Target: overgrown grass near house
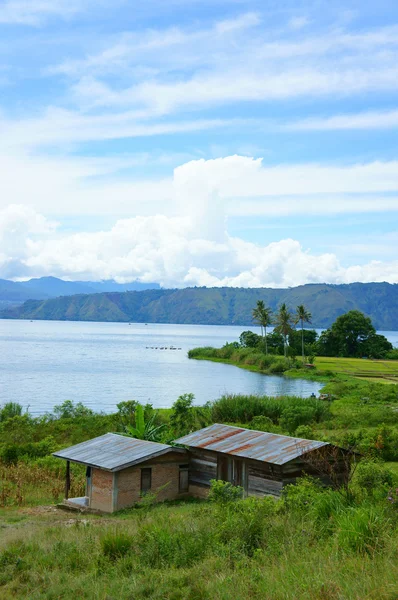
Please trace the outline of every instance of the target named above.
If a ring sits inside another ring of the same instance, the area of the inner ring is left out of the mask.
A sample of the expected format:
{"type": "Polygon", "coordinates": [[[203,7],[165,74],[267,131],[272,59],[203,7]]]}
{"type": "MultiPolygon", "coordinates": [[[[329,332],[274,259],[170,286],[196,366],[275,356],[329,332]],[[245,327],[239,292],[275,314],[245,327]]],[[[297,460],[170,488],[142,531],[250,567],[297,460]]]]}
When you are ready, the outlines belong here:
{"type": "Polygon", "coordinates": [[[391,600],[398,596],[398,513],[396,504],[388,500],[386,487],[380,483],[377,496],[369,496],[364,485],[355,484],[355,494],[349,498],[329,490],[323,490],[309,480],[304,480],[300,485],[290,489],[284,499],[275,502],[271,498],[224,501],[221,494],[216,502],[191,502],[156,505],[149,509],[133,509],[114,516],[98,517],[86,515],[76,517],[61,511],[37,514],[16,512],[0,513],[0,597],[5,600],[13,598],[36,600],[80,598],[97,599],[221,600],[255,598],[268,600],[391,600]]]}

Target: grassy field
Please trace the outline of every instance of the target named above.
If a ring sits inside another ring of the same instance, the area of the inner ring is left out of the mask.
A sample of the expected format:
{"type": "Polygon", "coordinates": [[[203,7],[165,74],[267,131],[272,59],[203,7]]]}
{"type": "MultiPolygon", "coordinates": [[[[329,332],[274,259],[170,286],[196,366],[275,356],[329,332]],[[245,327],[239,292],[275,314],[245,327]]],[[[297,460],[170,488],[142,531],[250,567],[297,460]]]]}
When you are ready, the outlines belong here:
{"type": "Polygon", "coordinates": [[[398,361],[390,360],[379,360],[348,358],[316,357],[315,364],[318,373],[321,375],[327,371],[331,371],[338,374],[348,375],[362,379],[373,381],[380,383],[398,383],[398,361]]]}
{"type": "Polygon", "coordinates": [[[338,497],[334,496],[333,504],[339,504],[339,508],[326,508],[325,502],[309,500],[304,510],[288,510],[271,500],[247,502],[230,507],[196,502],[159,505],[146,510],[135,509],[113,516],[76,515],[48,506],[23,509],[0,510],[0,597],[4,600],[66,600],[70,599],[111,600],[151,599],[164,600],[241,600],[249,598],[261,600],[395,600],[398,596],[398,541],[392,529],[392,520],[383,509],[345,506],[338,497]],[[357,541],[358,532],[346,533],[347,517],[354,528],[371,519],[371,524],[365,527],[366,546],[357,541]],[[333,511],[329,519],[319,518],[324,509],[333,511]]]}

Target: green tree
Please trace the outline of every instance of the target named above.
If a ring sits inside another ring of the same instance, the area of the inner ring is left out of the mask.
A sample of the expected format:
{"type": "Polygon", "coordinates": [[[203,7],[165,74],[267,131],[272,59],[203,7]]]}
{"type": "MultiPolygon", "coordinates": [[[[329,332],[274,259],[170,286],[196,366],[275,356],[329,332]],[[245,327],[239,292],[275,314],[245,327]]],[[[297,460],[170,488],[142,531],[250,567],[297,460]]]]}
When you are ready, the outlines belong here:
{"type": "Polygon", "coordinates": [[[94,414],[93,410],[83,405],[83,403],[79,402],[75,404],[72,400],[66,400],[60,405],[56,405],[53,410],[56,417],[60,419],[75,418],[93,416],[94,414]]]}
{"type": "Polygon", "coordinates": [[[193,405],[194,394],[190,393],[185,393],[187,394],[180,395],[174,403],[172,407],[172,414],[170,418],[170,424],[175,435],[180,436],[190,432],[195,429],[196,419],[195,409],[193,405]]]}
{"type": "Polygon", "coordinates": [[[246,347],[253,348],[258,347],[261,343],[262,339],[261,336],[260,336],[253,332],[249,330],[242,332],[239,339],[241,347],[246,347]]]}
{"type": "Polygon", "coordinates": [[[259,324],[261,328],[261,332],[263,337],[265,341],[265,353],[268,354],[267,339],[267,327],[272,324],[272,311],[270,307],[265,306],[264,300],[258,300],[256,306],[252,312],[253,320],[259,324]]]}
{"type": "Polygon", "coordinates": [[[287,352],[288,338],[289,334],[293,331],[294,320],[292,315],[284,302],[280,307],[274,321],[275,325],[274,331],[281,334],[283,338],[284,354],[285,358],[287,356],[287,352]]]}
{"type": "Polygon", "coordinates": [[[295,324],[301,323],[301,333],[302,359],[304,364],[305,359],[304,346],[304,323],[311,323],[312,316],[310,312],[306,308],[303,304],[297,306],[296,311],[295,324]]]}
{"type": "Polygon", "coordinates": [[[321,334],[318,344],[318,348],[319,354],[326,356],[356,357],[378,355],[381,357],[393,347],[384,336],[378,335],[369,317],[367,317],[361,312],[357,310],[352,310],[337,318],[331,327],[321,334]]]}

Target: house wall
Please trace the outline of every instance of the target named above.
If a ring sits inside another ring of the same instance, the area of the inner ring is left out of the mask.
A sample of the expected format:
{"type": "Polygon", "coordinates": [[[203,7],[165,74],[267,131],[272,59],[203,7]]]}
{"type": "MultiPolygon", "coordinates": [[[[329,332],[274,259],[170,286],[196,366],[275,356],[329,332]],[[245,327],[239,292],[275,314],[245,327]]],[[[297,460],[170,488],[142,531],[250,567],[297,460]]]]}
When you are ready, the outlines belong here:
{"type": "Polygon", "coordinates": [[[141,468],[152,468],[151,487],[151,493],[155,493],[157,501],[171,500],[183,497],[188,494],[180,493],[179,488],[179,479],[180,465],[188,464],[187,454],[171,453],[153,460],[142,463],[138,466],[131,467],[118,472],[116,474],[114,498],[114,510],[120,510],[133,505],[141,500],[141,468]]]}
{"type": "Polygon", "coordinates": [[[326,471],[328,470],[327,464],[330,460],[330,469],[333,473],[333,482],[341,485],[348,478],[351,468],[350,455],[344,450],[326,446],[318,452],[309,453],[304,459],[299,457],[283,465],[283,485],[295,484],[298,477],[302,477],[305,474],[318,478],[324,485],[329,486],[332,482],[326,471]],[[323,453],[324,457],[324,464],[317,458],[323,453]]]}
{"type": "Polygon", "coordinates": [[[203,498],[207,497],[210,487],[210,479],[217,479],[217,456],[215,453],[208,451],[194,448],[190,448],[189,453],[190,457],[189,464],[189,495],[196,497],[203,498]]]}
{"type": "Polygon", "coordinates": [[[282,474],[281,468],[277,465],[272,465],[258,461],[248,461],[248,488],[247,492],[249,496],[260,496],[269,495],[280,496],[283,487],[282,474]]]}
{"type": "Polygon", "coordinates": [[[281,493],[283,485],[282,478],[282,469],[278,466],[256,461],[213,452],[205,449],[190,448],[189,452],[190,456],[189,490],[190,495],[203,498],[207,497],[210,489],[210,480],[215,479],[232,480],[231,473],[231,462],[234,460],[240,462],[242,466],[241,471],[241,484],[244,489],[245,494],[251,496],[262,496],[268,494],[279,496],[281,493]]]}
{"type": "Polygon", "coordinates": [[[113,508],[112,496],[113,482],[113,473],[96,468],[92,468],[92,472],[91,479],[92,483],[91,487],[90,508],[106,512],[112,512],[113,508]]]}

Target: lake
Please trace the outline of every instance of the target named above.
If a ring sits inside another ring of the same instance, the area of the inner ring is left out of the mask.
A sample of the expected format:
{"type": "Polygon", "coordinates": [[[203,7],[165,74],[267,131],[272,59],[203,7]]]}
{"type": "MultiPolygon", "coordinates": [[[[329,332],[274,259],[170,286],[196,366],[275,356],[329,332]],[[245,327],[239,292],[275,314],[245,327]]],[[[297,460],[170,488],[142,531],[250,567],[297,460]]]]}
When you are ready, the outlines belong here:
{"type": "Polygon", "coordinates": [[[292,394],[305,397],[320,390],[320,383],[259,374],[220,363],[187,359],[187,350],[199,346],[221,346],[227,341],[235,341],[246,327],[189,325],[76,322],[0,320],[0,404],[11,401],[20,403],[35,416],[47,412],[66,399],[83,402],[87,406],[98,411],[113,412],[118,402],[131,399],[152,403],[154,407],[170,407],[180,394],[192,392],[195,396],[195,404],[203,404],[225,393],[234,393],[279,395],[292,394]],[[178,350],[159,349],[173,346],[178,350]]]}
{"type": "MultiPolygon", "coordinates": [[[[144,403],[149,402],[156,408],[170,407],[180,394],[193,392],[196,404],[203,404],[225,393],[308,396],[319,391],[321,384],[312,381],[290,379],[278,376],[267,376],[220,363],[187,359],[187,350],[199,346],[222,346],[225,342],[236,341],[247,326],[223,326],[114,323],[0,320],[0,404],[11,401],[20,403],[34,415],[44,414],[66,399],[80,401],[97,411],[112,412],[120,401],[134,399],[144,403]],[[170,350],[171,345],[179,349],[170,350]]],[[[383,332],[395,346],[398,342],[398,332],[383,332]]]]}

